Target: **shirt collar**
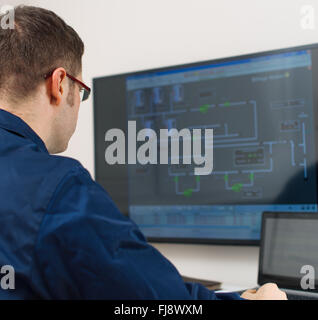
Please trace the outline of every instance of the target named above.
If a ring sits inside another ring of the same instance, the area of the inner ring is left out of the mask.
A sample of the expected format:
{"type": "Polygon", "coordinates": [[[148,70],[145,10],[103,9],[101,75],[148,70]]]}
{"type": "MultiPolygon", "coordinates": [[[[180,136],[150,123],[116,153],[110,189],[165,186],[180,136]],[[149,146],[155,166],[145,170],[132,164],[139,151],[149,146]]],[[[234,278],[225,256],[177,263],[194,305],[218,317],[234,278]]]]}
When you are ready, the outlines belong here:
{"type": "Polygon", "coordinates": [[[2,128],[10,131],[20,135],[34,142],[39,148],[42,152],[49,153],[43,141],[34,131],[29,125],[20,118],[4,110],[0,109],[0,128],[2,128]]]}

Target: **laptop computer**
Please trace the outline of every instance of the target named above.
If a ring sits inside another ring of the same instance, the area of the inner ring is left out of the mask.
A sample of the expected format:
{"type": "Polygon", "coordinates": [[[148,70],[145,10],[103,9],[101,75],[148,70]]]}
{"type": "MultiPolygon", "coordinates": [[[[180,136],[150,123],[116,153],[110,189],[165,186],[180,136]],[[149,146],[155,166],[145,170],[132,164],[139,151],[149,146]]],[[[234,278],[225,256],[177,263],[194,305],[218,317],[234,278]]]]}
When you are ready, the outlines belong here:
{"type": "Polygon", "coordinates": [[[276,283],[280,289],[286,293],[289,300],[318,300],[318,213],[313,213],[264,212],[262,218],[261,238],[260,249],[259,262],[258,285],[255,289],[267,283],[276,283]]]}

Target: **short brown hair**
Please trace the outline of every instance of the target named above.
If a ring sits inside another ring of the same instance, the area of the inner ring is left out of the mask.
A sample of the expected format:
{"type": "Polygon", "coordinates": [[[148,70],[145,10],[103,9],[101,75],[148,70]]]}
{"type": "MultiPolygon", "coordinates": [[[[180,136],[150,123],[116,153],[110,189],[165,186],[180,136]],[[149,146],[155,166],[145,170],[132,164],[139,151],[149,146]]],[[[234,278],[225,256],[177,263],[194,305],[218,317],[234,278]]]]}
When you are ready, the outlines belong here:
{"type": "Polygon", "coordinates": [[[40,83],[44,79],[44,75],[59,67],[64,67],[67,72],[76,76],[82,70],[82,58],[84,51],[84,46],[83,42],[77,33],[59,17],[53,12],[42,8],[30,6],[19,6],[15,8],[14,16],[14,29],[0,29],[0,93],[5,92],[11,100],[16,101],[29,96],[36,90],[40,83]]]}

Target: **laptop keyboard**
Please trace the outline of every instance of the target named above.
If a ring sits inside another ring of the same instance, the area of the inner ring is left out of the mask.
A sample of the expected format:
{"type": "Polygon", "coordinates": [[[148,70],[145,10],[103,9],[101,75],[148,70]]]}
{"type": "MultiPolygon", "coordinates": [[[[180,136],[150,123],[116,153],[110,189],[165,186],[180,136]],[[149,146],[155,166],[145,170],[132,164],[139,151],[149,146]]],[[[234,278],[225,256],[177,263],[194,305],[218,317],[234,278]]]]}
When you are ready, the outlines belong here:
{"type": "Polygon", "coordinates": [[[290,294],[287,293],[287,296],[288,300],[318,300],[318,297],[314,297],[310,296],[290,294]]]}
{"type": "MultiPolygon", "coordinates": [[[[317,297],[310,296],[306,295],[286,293],[288,301],[289,300],[318,300],[318,294],[317,297]]],[[[236,292],[240,295],[242,295],[244,291],[239,291],[241,292],[236,292]]],[[[255,288],[256,291],[259,288],[255,288]]]]}

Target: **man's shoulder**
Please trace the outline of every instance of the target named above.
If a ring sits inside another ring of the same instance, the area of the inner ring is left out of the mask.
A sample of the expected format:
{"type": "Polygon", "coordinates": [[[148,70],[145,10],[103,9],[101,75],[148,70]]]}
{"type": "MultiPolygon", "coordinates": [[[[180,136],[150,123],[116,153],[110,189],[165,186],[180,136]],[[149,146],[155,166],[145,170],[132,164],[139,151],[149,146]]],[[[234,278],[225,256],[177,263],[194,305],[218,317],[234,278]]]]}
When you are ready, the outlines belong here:
{"type": "Polygon", "coordinates": [[[71,177],[82,175],[89,176],[87,177],[91,178],[90,174],[86,168],[82,165],[80,161],[77,160],[70,157],[64,156],[53,155],[49,155],[46,160],[44,166],[42,170],[50,172],[48,174],[48,176],[51,176],[52,181],[54,176],[57,178],[57,183],[61,183],[61,182],[69,177],[73,176],[71,177]]]}
{"type": "MultiPolygon", "coordinates": [[[[58,186],[70,176],[87,176],[87,179],[91,179],[90,173],[84,168],[80,161],[66,156],[56,155],[51,155],[47,153],[39,152],[33,152],[29,150],[24,153],[23,157],[18,154],[11,158],[14,171],[18,173],[20,184],[31,189],[34,189],[41,185],[42,187],[43,193],[47,193],[47,195],[53,194],[58,186]]],[[[12,182],[16,180],[11,179],[12,182]]]]}
{"type": "Polygon", "coordinates": [[[85,170],[81,162],[77,160],[70,157],[57,155],[53,155],[42,153],[35,153],[30,155],[28,165],[30,167],[36,167],[38,173],[45,175],[54,175],[58,176],[67,174],[69,171],[76,170],[85,170]]]}
{"type": "Polygon", "coordinates": [[[75,159],[69,157],[63,156],[55,156],[51,155],[50,160],[51,164],[49,166],[53,167],[55,172],[63,179],[61,180],[66,180],[72,177],[83,176],[85,176],[85,178],[89,178],[89,180],[92,180],[91,176],[88,170],[83,166],[81,162],[75,159]]]}
{"type": "Polygon", "coordinates": [[[49,155],[47,159],[48,159],[48,165],[52,166],[56,169],[60,169],[60,168],[67,172],[73,170],[85,170],[85,169],[81,163],[81,162],[73,158],[65,156],[53,155],[49,155]]]}
{"type": "Polygon", "coordinates": [[[0,162],[2,169],[5,169],[5,167],[12,168],[22,176],[37,177],[50,177],[53,181],[66,174],[71,170],[80,169],[85,170],[79,161],[69,157],[60,155],[52,155],[40,149],[39,146],[32,142],[18,136],[14,136],[10,135],[10,145],[1,146],[0,151],[2,155],[0,162]]]}

